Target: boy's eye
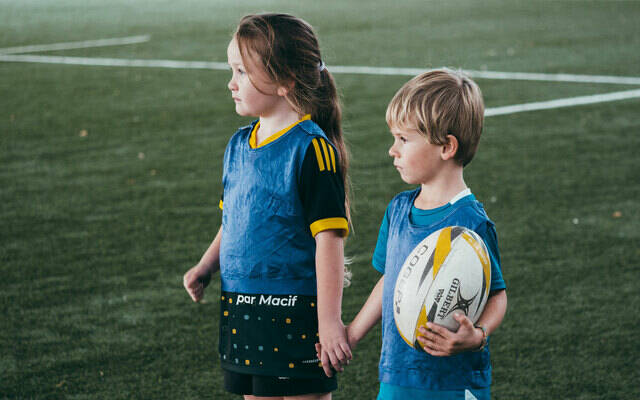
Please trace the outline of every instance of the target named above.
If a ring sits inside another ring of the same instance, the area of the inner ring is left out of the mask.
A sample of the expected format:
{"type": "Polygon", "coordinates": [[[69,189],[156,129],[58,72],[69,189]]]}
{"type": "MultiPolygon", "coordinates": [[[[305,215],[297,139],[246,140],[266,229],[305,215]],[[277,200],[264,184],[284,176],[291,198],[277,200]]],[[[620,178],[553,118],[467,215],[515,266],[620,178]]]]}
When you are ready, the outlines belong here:
{"type": "Polygon", "coordinates": [[[407,139],[405,137],[401,136],[399,137],[400,141],[403,141],[401,142],[406,143],[407,141],[407,139]]]}

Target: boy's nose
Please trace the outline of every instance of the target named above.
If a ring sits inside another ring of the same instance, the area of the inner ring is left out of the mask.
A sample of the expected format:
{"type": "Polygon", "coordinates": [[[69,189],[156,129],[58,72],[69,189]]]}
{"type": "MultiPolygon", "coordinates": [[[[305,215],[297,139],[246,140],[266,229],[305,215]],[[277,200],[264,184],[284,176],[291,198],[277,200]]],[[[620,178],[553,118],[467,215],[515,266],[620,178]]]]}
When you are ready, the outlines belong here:
{"type": "Polygon", "coordinates": [[[396,146],[394,145],[393,145],[389,148],[388,153],[390,156],[395,158],[397,155],[397,153],[394,147],[396,146]]]}

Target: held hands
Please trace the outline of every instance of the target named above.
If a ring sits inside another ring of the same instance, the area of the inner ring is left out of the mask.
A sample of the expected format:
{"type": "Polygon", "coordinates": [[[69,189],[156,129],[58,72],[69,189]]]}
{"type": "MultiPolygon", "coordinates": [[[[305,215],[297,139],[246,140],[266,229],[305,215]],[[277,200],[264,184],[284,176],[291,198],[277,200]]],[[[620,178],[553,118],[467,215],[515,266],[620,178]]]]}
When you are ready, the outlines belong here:
{"type": "Polygon", "coordinates": [[[204,297],[204,289],[209,283],[211,279],[211,271],[207,268],[199,264],[198,264],[185,273],[183,280],[183,284],[186,290],[194,302],[198,302],[204,297]]]}
{"type": "Polygon", "coordinates": [[[320,343],[315,344],[317,355],[322,364],[325,374],[329,377],[333,376],[332,369],[338,372],[343,372],[344,366],[349,364],[349,362],[352,358],[351,350],[347,338],[347,333],[345,327],[340,319],[328,324],[321,324],[319,331],[320,343]]]}
{"type": "Polygon", "coordinates": [[[457,354],[466,351],[477,349],[482,345],[483,337],[482,331],[474,326],[467,316],[461,313],[457,313],[453,317],[461,324],[457,332],[452,332],[442,326],[429,322],[424,326],[419,328],[420,335],[418,336],[418,340],[422,345],[423,349],[432,356],[448,356],[457,354]]]}

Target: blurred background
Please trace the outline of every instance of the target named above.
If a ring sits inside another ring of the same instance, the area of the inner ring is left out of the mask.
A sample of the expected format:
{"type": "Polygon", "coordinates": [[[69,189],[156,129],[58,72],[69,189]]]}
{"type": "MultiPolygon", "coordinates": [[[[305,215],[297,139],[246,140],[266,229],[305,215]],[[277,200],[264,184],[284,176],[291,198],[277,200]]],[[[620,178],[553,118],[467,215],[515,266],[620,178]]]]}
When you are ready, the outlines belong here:
{"type": "MultiPolygon", "coordinates": [[[[238,398],[223,392],[217,351],[219,276],[214,279],[202,304],[193,304],[182,287],[182,274],[199,260],[219,227],[222,155],[230,135],[251,120],[237,116],[227,88],[230,73],[217,63],[226,63],[226,46],[237,23],[244,14],[271,11],[292,13],[314,25],[328,69],[333,72],[342,96],[346,137],[352,153],[353,211],[354,231],[347,241],[346,254],[352,258],[353,284],[344,292],[343,321],[351,321],[380,275],[370,266],[380,221],[394,194],[411,188],[401,181],[386,151],[392,142],[384,118],[385,107],[397,89],[419,70],[445,66],[467,70],[483,90],[487,111],[484,133],[476,159],[465,169],[466,181],[497,226],[509,306],[504,323],[492,337],[493,399],[631,399],[640,397],[640,318],[636,312],[640,307],[640,92],[640,2],[632,1],[402,1],[159,1],[0,0],[0,399],[113,398],[167,399],[238,398]]],[[[377,392],[377,365],[381,340],[379,326],[356,348],[354,361],[341,377],[335,399],[374,399],[377,392]]]]}

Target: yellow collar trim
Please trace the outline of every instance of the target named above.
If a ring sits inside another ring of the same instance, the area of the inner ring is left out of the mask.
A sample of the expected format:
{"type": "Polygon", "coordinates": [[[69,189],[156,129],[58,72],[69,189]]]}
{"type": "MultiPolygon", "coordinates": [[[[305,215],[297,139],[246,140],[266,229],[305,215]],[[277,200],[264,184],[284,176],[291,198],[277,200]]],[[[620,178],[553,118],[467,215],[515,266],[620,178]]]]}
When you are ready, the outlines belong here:
{"type": "Polygon", "coordinates": [[[267,138],[259,144],[257,144],[257,132],[260,125],[260,121],[257,122],[252,131],[250,136],[249,143],[250,147],[254,149],[264,146],[274,141],[286,133],[295,126],[301,122],[307,120],[311,120],[311,114],[307,114],[301,118],[301,119],[287,127],[275,133],[267,138]]]}

